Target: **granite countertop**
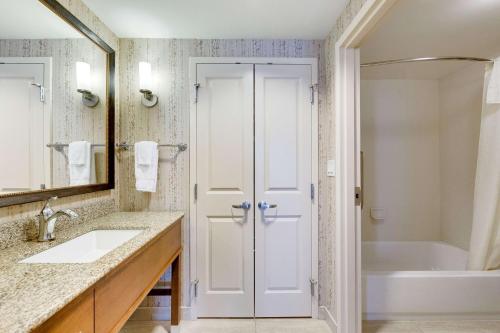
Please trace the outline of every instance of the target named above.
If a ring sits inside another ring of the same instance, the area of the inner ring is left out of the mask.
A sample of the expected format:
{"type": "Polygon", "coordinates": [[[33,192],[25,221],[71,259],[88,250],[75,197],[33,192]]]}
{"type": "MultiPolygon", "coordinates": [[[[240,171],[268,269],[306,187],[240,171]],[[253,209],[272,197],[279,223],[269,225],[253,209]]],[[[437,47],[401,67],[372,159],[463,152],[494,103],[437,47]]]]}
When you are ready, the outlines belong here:
{"type": "Polygon", "coordinates": [[[43,243],[28,241],[0,251],[0,332],[28,332],[41,324],[66,305],[98,281],[108,273],[183,216],[183,212],[116,212],[88,222],[76,225],[58,232],[54,241],[43,243]],[[76,264],[34,264],[18,263],[23,259],[83,234],[96,229],[145,229],[140,234],[92,263],[76,264]]]}

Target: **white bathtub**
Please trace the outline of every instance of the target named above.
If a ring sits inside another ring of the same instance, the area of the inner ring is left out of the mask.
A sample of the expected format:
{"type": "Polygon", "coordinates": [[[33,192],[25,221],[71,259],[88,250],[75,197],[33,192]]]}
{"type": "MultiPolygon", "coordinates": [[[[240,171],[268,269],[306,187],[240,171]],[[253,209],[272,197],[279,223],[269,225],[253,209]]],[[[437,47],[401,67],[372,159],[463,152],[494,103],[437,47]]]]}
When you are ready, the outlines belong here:
{"type": "Polygon", "coordinates": [[[443,242],[420,242],[364,242],[362,250],[363,280],[363,308],[364,318],[368,320],[467,319],[500,319],[500,271],[465,271],[468,252],[443,242]]]}

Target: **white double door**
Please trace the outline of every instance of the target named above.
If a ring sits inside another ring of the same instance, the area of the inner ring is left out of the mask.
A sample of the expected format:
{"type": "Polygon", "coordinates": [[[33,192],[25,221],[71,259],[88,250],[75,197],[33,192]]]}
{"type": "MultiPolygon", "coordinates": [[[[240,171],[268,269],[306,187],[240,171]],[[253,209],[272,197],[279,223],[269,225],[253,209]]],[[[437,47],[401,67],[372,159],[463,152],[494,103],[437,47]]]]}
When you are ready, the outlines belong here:
{"type": "Polygon", "coordinates": [[[311,101],[312,65],[201,64],[196,69],[198,89],[196,117],[196,169],[197,195],[196,202],[197,272],[198,284],[196,301],[198,317],[306,317],[312,314],[311,274],[312,270],[312,243],[311,239],[312,211],[311,185],[312,181],[312,106],[311,101]]]}

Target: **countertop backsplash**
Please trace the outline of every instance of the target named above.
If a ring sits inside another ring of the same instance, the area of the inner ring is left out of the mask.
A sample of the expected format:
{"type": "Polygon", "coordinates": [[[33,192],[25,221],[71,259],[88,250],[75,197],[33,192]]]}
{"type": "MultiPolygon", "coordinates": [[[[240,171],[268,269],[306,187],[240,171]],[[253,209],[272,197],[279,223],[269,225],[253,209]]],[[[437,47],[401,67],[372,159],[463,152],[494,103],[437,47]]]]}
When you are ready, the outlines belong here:
{"type": "MultiPolygon", "coordinates": [[[[13,246],[21,242],[35,240],[38,234],[38,222],[36,216],[32,216],[22,217],[0,224],[0,250],[13,246]]],[[[98,218],[117,211],[117,207],[113,198],[104,198],[104,199],[81,206],[77,207],[64,207],[66,208],[70,208],[78,214],[78,218],[71,220],[64,216],[59,218],[55,226],[56,233],[60,230],[98,218]]],[[[54,210],[58,210],[59,208],[56,202],[53,206],[54,210]]]]}

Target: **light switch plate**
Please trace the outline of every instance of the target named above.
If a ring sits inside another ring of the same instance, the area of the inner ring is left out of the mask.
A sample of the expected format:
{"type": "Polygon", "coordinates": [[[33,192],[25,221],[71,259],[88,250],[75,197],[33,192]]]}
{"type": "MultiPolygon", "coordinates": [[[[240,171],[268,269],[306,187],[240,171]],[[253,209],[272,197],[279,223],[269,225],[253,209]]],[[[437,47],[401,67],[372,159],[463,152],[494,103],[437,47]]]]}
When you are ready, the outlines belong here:
{"type": "Polygon", "coordinates": [[[327,176],[330,177],[335,177],[336,175],[336,165],[335,160],[328,160],[327,163],[327,176]]]}

